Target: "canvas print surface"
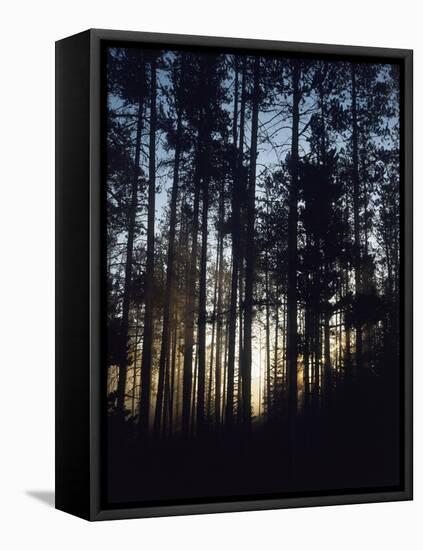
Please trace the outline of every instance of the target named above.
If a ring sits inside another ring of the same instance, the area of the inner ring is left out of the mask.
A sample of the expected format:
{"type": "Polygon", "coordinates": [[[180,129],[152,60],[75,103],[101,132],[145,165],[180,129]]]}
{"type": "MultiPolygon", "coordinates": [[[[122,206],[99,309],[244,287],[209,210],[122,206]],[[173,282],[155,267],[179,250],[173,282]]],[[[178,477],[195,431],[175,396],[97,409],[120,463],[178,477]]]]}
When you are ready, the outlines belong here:
{"type": "Polygon", "coordinates": [[[386,62],[195,49],[154,49],[133,44],[109,44],[103,53],[104,195],[106,228],[105,299],[107,348],[104,357],[104,498],[107,505],[186,502],[391,490],[401,485],[401,306],[401,271],[400,66],[386,62]]]}

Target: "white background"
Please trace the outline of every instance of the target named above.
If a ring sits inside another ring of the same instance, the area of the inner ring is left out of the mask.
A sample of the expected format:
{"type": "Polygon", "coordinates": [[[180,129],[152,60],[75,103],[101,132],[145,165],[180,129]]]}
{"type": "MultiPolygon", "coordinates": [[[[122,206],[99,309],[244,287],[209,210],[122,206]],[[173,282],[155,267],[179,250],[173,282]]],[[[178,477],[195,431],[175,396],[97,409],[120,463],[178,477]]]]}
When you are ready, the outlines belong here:
{"type": "Polygon", "coordinates": [[[340,550],[401,547],[413,550],[423,548],[423,506],[422,423],[423,407],[419,344],[422,325],[419,314],[422,307],[420,244],[423,238],[421,153],[422,147],[422,18],[417,0],[302,0],[286,2],[282,0],[196,0],[74,0],[49,2],[45,0],[15,1],[2,4],[0,39],[0,264],[0,547],[7,549],[65,549],[192,548],[222,550],[280,548],[340,550]],[[54,484],[54,99],[54,41],[91,27],[327,43],[410,48],[415,49],[415,212],[415,281],[416,340],[415,367],[415,502],[410,502],[139,520],[118,521],[92,524],[57,511],[44,501],[51,501],[54,484]]]}

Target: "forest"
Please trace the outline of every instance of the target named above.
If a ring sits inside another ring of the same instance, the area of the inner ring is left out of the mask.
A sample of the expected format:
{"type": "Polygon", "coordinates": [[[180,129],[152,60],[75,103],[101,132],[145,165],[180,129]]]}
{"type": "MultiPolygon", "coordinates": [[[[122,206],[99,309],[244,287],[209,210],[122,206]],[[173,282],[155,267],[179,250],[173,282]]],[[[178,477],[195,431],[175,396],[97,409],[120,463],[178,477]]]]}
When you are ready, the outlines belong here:
{"type": "Polygon", "coordinates": [[[379,472],[381,485],[397,483],[397,458],[382,466],[380,459],[398,444],[398,387],[400,383],[400,216],[400,70],[398,64],[331,57],[323,58],[181,49],[170,50],[111,46],[105,51],[105,163],[107,346],[106,361],[109,489],[111,500],[152,500],[165,497],[233,494],[316,489],[322,484],[361,486],[369,482],[364,471],[379,472]],[[211,482],[194,487],[200,469],[207,471],[211,482]],[[158,472],[167,485],[157,489],[158,472]],[[256,472],[248,485],[243,474],[256,472]],[[156,481],[147,480],[146,464],[156,481]]]}

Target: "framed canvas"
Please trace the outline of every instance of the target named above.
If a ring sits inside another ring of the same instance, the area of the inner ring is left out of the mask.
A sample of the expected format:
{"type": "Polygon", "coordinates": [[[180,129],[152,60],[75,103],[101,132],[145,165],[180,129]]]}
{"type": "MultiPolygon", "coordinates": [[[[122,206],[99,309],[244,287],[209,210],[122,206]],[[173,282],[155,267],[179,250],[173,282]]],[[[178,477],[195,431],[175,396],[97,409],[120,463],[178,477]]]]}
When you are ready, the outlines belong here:
{"type": "Polygon", "coordinates": [[[339,46],[98,30],[89,30],[56,43],[56,508],[92,520],[402,500],[412,499],[412,52],[408,50],[339,46]]]}

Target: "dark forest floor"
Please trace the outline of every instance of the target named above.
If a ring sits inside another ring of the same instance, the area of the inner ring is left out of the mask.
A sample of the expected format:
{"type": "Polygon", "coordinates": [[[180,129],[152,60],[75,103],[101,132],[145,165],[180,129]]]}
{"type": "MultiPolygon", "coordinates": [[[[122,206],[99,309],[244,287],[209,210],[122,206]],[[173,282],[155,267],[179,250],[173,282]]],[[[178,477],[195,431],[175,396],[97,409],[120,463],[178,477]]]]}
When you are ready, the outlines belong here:
{"type": "Polygon", "coordinates": [[[287,422],[283,418],[271,424],[256,423],[249,435],[238,429],[229,432],[210,432],[187,440],[175,435],[172,439],[142,441],[135,435],[136,426],[123,426],[109,420],[106,500],[108,504],[153,503],[158,501],[177,502],[224,500],[267,496],[271,497],[308,494],[315,492],[342,492],[391,488],[400,484],[400,417],[397,387],[367,380],[365,384],[347,390],[341,389],[332,397],[330,406],[309,409],[307,414],[303,411],[299,414],[291,438],[287,422]]]}

